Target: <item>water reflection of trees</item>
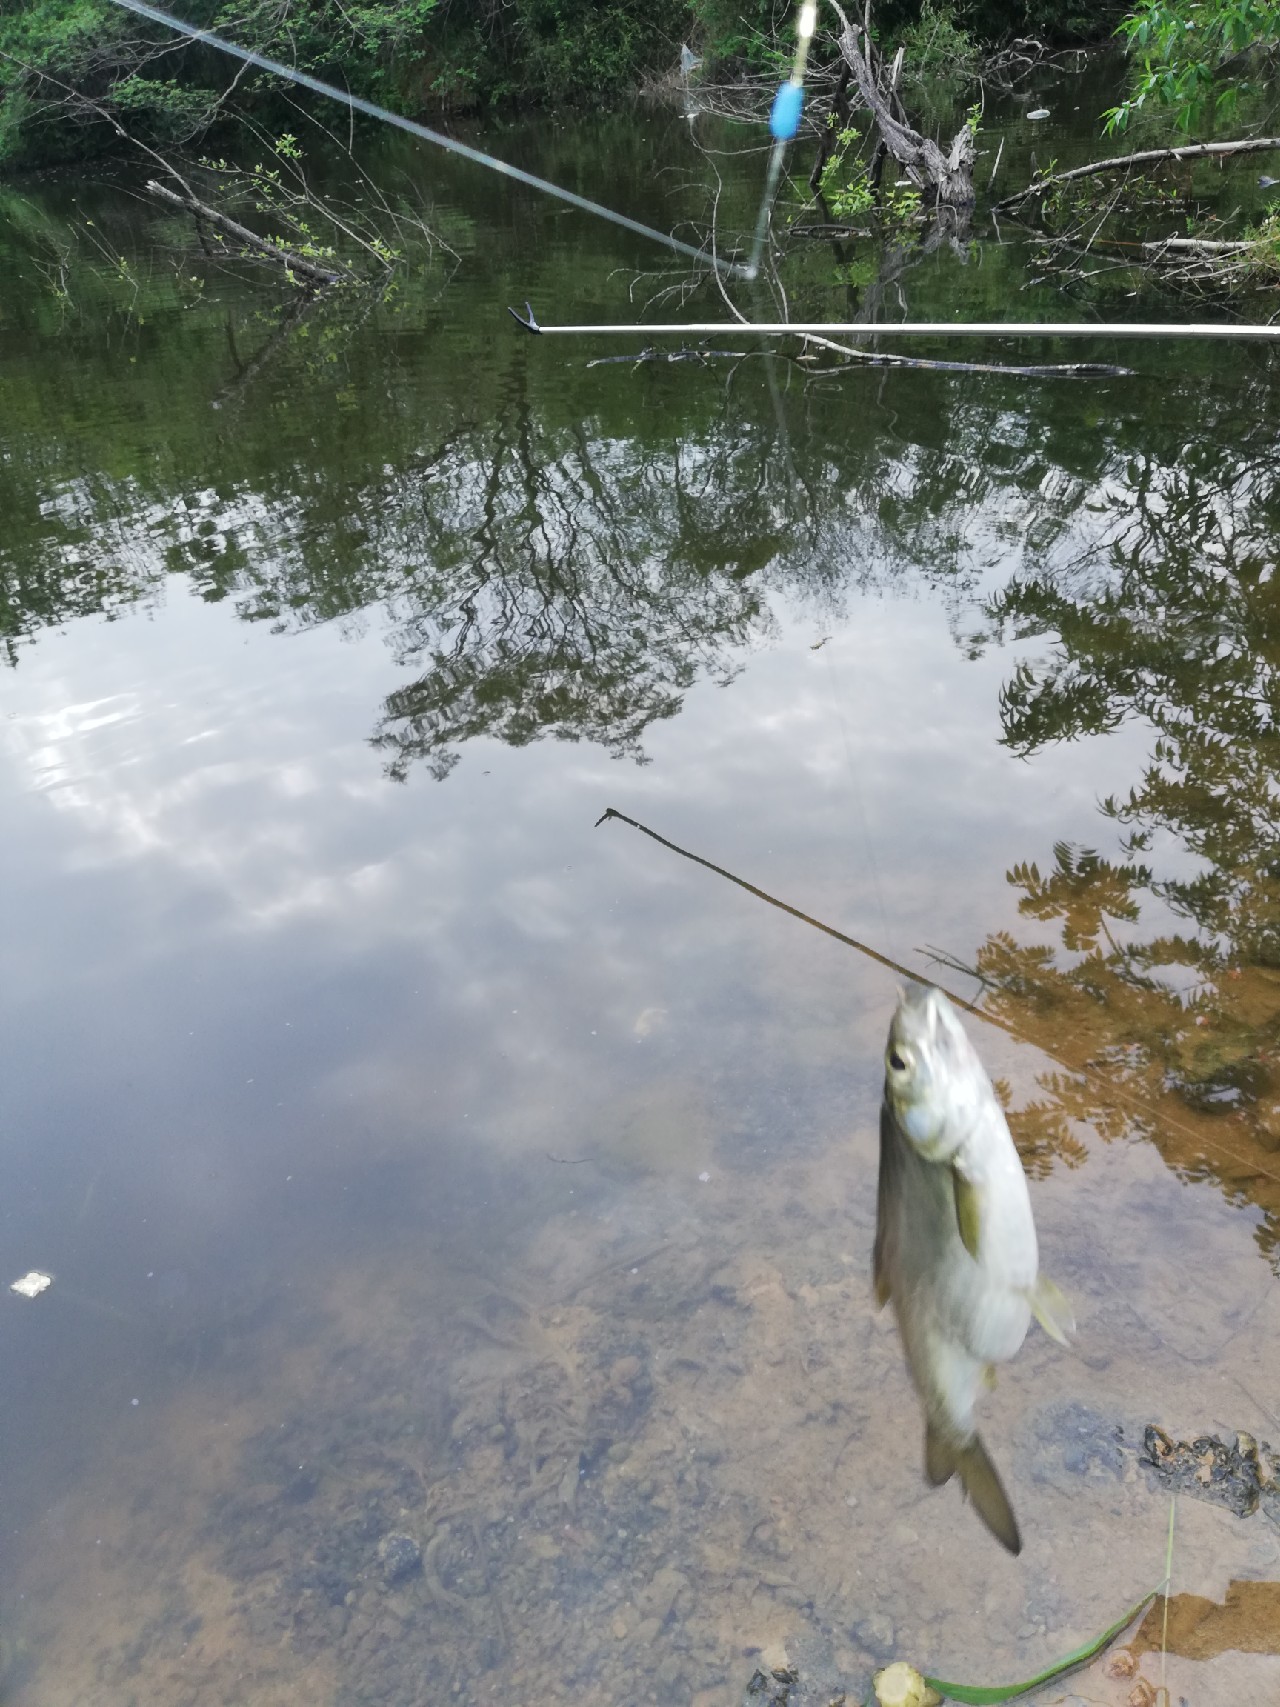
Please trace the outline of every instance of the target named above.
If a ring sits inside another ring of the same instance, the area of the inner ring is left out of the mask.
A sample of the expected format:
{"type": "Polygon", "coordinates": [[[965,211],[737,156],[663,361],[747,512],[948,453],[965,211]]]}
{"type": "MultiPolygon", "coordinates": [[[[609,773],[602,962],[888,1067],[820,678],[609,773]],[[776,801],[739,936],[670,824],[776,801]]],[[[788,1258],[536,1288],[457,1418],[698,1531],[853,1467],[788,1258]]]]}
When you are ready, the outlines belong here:
{"type": "Polygon", "coordinates": [[[766,630],[771,618],[749,571],[778,550],[777,474],[764,443],[737,442],[731,452],[711,440],[649,455],[635,444],[592,434],[586,425],[547,435],[521,406],[491,430],[461,434],[422,470],[420,498],[390,505],[390,533],[382,548],[407,566],[394,602],[394,649],[423,673],[390,695],[374,739],[398,779],[420,758],[437,778],[447,773],[463,743],[480,734],[520,746],[544,735],[596,742],[615,754],[641,755],[644,730],[679,710],[684,692],[701,676],[728,680],[744,647],[766,630]]]}
{"type": "Polygon", "coordinates": [[[467,739],[483,735],[519,745],[543,736],[592,742],[639,758],[646,727],[673,714],[696,679],[728,680],[746,651],[768,638],[777,596],[830,610],[854,587],[912,575],[959,596],[977,577],[965,550],[967,525],[1003,477],[976,472],[970,451],[987,428],[985,399],[954,400],[949,436],[935,406],[893,411],[893,434],[846,431],[850,411],[865,423],[864,400],[811,398],[793,373],[780,424],[758,362],[725,382],[724,369],[678,372],[529,363],[524,344],[509,344],[463,387],[464,352],[442,354],[440,394],[419,411],[399,372],[344,393],[341,409],[305,410],[306,387],[286,365],[299,399],[287,416],[246,392],[227,409],[221,356],[230,328],[201,323],[199,338],[168,336],[145,379],[149,415],[169,423],[163,447],[130,440],[129,421],[105,411],[100,433],[92,404],[94,351],[88,351],[76,461],[99,469],[92,482],[70,477],[46,378],[32,374],[11,456],[0,459],[0,497],[13,524],[0,546],[0,636],[15,650],[43,627],[160,595],[166,575],[180,573],[203,600],[230,605],[242,619],[294,630],[324,622],[379,623],[411,680],[388,697],[373,737],[397,778],[416,764],[444,777],[467,739]]]}
{"type": "Polygon", "coordinates": [[[1156,732],[1150,761],[1129,795],[1102,802],[1102,814],[1117,830],[1117,858],[1059,844],[1048,872],[1023,863],[1009,872],[1023,918],[1052,928],[1056,945],[997,933],[982,944],[976,959],[993,1010],[1071,1069],[1043,1077],[1046,1096],[1022,1115],[1027,1155],[1042,1166],[1080,1156],[1077,1123],[1149,1137],[1179,1174],[1217,1180],[1229,1196],[1265,1209],[1259,1240],[1275,1261],[1280,1245],[1280,583],[1274,572],[1280,505],[1268,459],[1275,428],[1263,417],[1232,447],[1205,438],[1163,471],[1140,467],[1106,548],[1072,569],[1014,580],[989,603],[994,633],[1054,637],[1048,654],[1018,666],[1003,695],[1004,739],[1022,755],[1139,717],[1156,732]]]}

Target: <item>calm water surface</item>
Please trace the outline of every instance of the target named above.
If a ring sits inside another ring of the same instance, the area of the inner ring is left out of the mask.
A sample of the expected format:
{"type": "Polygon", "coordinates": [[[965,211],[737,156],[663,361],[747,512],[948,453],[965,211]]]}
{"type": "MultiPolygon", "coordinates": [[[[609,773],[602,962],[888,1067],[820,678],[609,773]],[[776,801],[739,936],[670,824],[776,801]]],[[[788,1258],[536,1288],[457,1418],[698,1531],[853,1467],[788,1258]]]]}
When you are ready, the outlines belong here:
{"type": "MultiPolygon", "coordinates": [[[[609,349],[521,336],[503,310],[528,298],[545,319],[624,318],[671,282],[639,243],[461,167],[390,149],[377,165],[387,184],[414,183],[450,244],[381,305],[326,304],[297,319],[262,274],[208,265],[120,179],[11,185],[0,200],[0,897],[0,1279],[48,1269],[53,1291],[0,1307],[0,1697],[8,1706],[658,1702],[733,1707],[762,1656],[858,1699],[888,1657],[977,1683],[1023,1677],[1092,1635],[1163,1576],[1169,1501],[1138,1460],[1143,1427],[1280,1440],[1280,740],[1276,367],[1257,349],[1074,346],[1066,358],[1133,362],[1133,378],[1073,381],[898,370],[819,376],[765,360],[588,365],[609,349]],[[880,1054],[897,976],[601,815],[609,805],[974,1000],[1016,1031],[969,1022],[1015,1113],[1049,1270],[1073,1297],[1081,1333],[1070,1355],[1035,1334],[985,1404],[985,1430],[1028,1537],[1021,1560],[1004,1556],[950,1489],[924,1487],[917,1413],[893,1328],[869,1296],[880,1054]]],[[[1178,1500],[1169,1686],[1197,1706],[1274,1696],[1280,1532],[1271,1516],[1178,1500]]],[[[786,263],[793,315],[1061,316],[1016,233],[980,225],[971,246],[817,249],[786,263]]],[[[679,117],[647,113],[496,137],[502,153],[661,224],[705,215],[712,175],[679,117]]],[[[1042,1697],[1129,1701],[1136,1681],[1098,1669],[1042,1697]]],[[[759,158],[721,159],[729,218],[749,219],[759,158]]],[[[1163,1662],[1145,1630],[1133,1653],[1153,1687],[1163,1662]]],[[[1033,130],[1014,115],[1005,160],[1026,158],[1033,130]]],[[[1036,144],[1088,153],[1066,128],[1036,144]]]]}

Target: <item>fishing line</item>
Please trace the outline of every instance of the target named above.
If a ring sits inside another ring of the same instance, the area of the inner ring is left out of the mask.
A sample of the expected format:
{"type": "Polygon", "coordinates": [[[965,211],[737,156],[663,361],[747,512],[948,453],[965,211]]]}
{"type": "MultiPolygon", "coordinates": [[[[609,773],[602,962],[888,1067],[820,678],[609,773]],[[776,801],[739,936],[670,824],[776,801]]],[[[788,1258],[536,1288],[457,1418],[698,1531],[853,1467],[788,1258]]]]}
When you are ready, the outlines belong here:
{"type": "Polygon", "coordinates": [[[822,665],[836,717],[841,732],[846,758],[846,764],[859,821],[864,858],[869,869],[882,928],[885,935],[889,936],[889,924],[879,869],[871,836],[865,798],[854,756],[853,748],[831,652],[824,641],[819,643],[823,654],[822,665]]]}
{"type": "Polygon", "coordinates": [[[788,145],[798,132],[803,106],[803,88],[808,56],[817,21],[817,0],[802,0],[797,22],[797,43],[790,76],[777,90],[770,117],[770,131],[775,140],[771,151],[747,269],[748,279],[757,276],[777,187],[788,145]]]}
{"type": "MultiPolygon", "coordinates": [[[[759,899],[852,948],[878,964],[917,983],[924,981],[920,973],[761,889],[711,861],[676,844],[640,822],[610,807],[597,819],[595,827],[613,819],[624,822],[680,856],[707,869],[759,899]]],[[[1108,1095],[1148,1116],[1152,1121],[1180,1131],[1201,1148],[1211,1150],[1237,1163],[1249,1175],[1260,1175],[1280,1185],[1280,1175],[1203,1134],[1147,1101],[1114,1085],[1106,1085],[1108,1095]]],[[[1018,1042],[1032,1046],[1077,1078],[1089,1079],[1095,1071],[1086,1063],[1078,1066],[1067,1061],[1008,1020],[965,999],[940,984],[934,984],[957,1008],[1001,1030],[1018,1042]]]]}
{"type": "MultiPolygon", "coordinates": [[[[600,816],[594,828],[612,819],[624,822],[682,857],[702,866],[758,898],[861,953],[877,963],[917,983],[922,981],[919,973],[887,956],[870,946],[809,915],[707,859],[673,842],[636,820],[610,807],[600,816]]],[[[986,1020],[1017,1036],[1008,1023],[939,985],[954,1005],[978,1018],[986,1020]]]]}
{"type": "Polygon", "coordinates": [[[748,278],[755,276],[739,264],[711,258],[703,250],[565,188],[309,74],[180,19],[141,0],[114,0],[115,4],[189,38],[208,45],[224,53],[372,117],[391,124],[424,141],[662,245],[731,277],[748,278]]]}

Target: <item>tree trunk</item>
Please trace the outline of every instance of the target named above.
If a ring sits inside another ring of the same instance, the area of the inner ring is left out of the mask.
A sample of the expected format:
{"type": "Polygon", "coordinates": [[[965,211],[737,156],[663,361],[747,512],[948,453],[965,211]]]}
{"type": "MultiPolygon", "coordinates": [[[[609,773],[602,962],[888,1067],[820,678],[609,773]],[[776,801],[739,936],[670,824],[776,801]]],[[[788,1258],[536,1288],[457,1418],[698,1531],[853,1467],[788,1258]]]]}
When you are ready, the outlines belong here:
{"type": "Polygon", "coordinates": [[[897,79],[886,80],[880,56],[864,27],[848,22],[841,13],[843,28],[839,46],[863,101],[875,119],[883,147],[924,190],[931,203],[965,209],[974,203],[972,175],[976,152],[973,131],[967,124],[957,133],[946,156],[935,141],[922,135],[910,125],[893,86],[897,79]]]}

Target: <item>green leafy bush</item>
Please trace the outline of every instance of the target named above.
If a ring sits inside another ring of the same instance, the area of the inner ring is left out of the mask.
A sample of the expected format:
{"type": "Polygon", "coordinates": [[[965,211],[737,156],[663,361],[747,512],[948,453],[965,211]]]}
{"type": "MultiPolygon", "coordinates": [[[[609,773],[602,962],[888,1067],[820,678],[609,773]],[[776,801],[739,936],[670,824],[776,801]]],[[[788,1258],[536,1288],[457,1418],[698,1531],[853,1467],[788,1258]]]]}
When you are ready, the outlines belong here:
{"type": "Polygon", "coordinates": [[[917,19],[901,32],[899,39],[905,50],[904,71],[908,80],[916,84],[941,84],[957,90],[977,77],[981,66],[982,55],[977,41],[958,20],[955,12],[944,4],[940,5],[933,0],[926,0],[917,19]]]}
{"type": "Polygon", "coordinates": [[[1246,73],[1250,61],[1260,61],[1280,47],[1280,7],[1275,0],[1153,0],[1124,19],[1119,29],[1135,62],[1132,94],[1106,116],[1109,130],[1125,130],[1134,112],[1148,102],[1172,109],[1179,128],[1189,130],[1207,116],[1226,116],[1234,110],[1242,94],[1253,87],[1246,73]],[[1219,75],[1230,66],[1231,76],[1219,75]]]}

